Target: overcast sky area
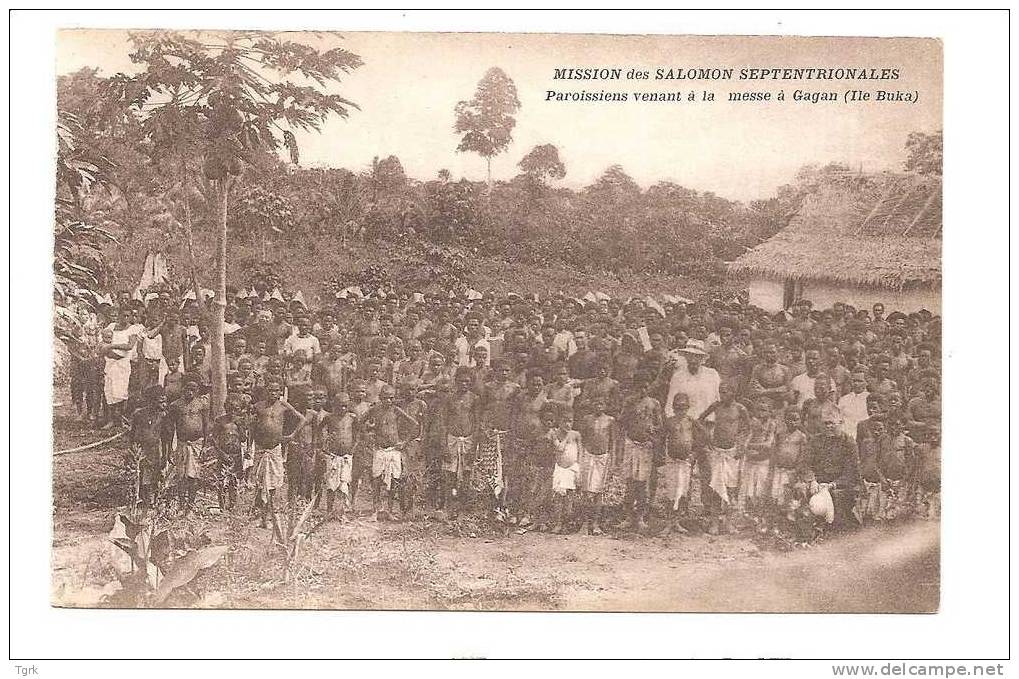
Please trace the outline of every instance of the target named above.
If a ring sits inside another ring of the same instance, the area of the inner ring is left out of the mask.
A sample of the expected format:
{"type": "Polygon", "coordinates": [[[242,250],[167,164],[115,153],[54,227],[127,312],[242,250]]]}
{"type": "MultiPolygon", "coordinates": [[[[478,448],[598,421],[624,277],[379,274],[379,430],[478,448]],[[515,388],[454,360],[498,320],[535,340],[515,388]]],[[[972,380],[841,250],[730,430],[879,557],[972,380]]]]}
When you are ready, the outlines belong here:
{"type": "MultiPolygon", "coordinates": [[[[568,171],[562,185],[577,187],[588,184],[610,165],[619,164],[643,187],[664,180],[741,201],[769,197],[804,164],[840,161],[867,172],[902,169],[904,140],[910,131],[934,131],[942,126],[942,59],[940,42],[919,39],[619,36],[522,34],[354,33],[303,38],[319,47],[341,46],[359,55],[365,64],[330,89],[360,105],[346,120],[334,118],[317,134],[299,134],[301,164],[365,170],[375,156],[397,155],[409,176],[428,180],[444,167],[456,178],[485,179],[485,161],[477,155],[455,152],[459,140],[453,129],[455,104],[470,97],[487,68],[500,66],[516,84],[521,105],[509,150],[493,159],[493,177],[506,180],[518,173],[517,161],[536,144],[556,144],[568,171]],[[899,69],[899,80],[870,81],[713,81],[553,80],[554,69],[564,67],[642,69],[735,68],[790,67],[899,69]],[[563,91],[715,91],[715,102],[634,102],[577,102],[545,101],[547,89],[563,91]],[[791,101],[794,90],[840,93],[851,88],[919,91],[919,102],[811,103],[791,101]],[[734,103],[726,101],[729,91],[777,91],[784,88],[788,100],[781,103],[734,103]]],[[[65,31],[58,34],[57,71],[59,75],[85,67],[98,68],[101,76],[135,72],[126,31],[65,31]]]]}

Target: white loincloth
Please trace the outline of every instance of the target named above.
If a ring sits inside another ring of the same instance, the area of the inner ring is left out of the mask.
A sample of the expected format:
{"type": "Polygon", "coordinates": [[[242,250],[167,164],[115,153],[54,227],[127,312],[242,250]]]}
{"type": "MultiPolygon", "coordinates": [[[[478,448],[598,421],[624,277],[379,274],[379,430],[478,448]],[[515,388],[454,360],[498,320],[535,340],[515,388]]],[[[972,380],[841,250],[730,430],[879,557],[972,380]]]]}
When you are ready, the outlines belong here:
{"type": "Polygon", "coordinates": [[[729,449],[723,449],[712,445],[707,452],[710,469],[710,479],[709,486],[721,499],[724,504],[729,502],[727,490],[733,488],[739,488],[739,460],[736,455],[736,447],[729,449]]]}
{"type": "Polygon", "coordinates": [[[338,490],[344,494],[349,494],[349,487],[352,477],[352,467],[353,457],[351,453],[346,455],[330,455],[326,457],[326,465],[324,478],[325,484],[327,489],[334,492],[338,490]]]}
{"type": "Polygon", "coordinates": [[[553,466],[552,483],[552,488],[553,492],[559,495],[564,495],[570,490],[575,490],[577,487],[577,478],[580,473],[580,467],[579,463],[575,463],[568,467],[562,467],[557,464],[553,466]]]}
{"type": "Polygon", "coordinates": [[[400,480],[402,473],[402,453],[400,449],[394,445],[390,447],[380,448],[373,450],[372,469],[372,475],[373,479],[381,477],[383,483],[387,490],[392,488],[392,480],[400,480]]]}

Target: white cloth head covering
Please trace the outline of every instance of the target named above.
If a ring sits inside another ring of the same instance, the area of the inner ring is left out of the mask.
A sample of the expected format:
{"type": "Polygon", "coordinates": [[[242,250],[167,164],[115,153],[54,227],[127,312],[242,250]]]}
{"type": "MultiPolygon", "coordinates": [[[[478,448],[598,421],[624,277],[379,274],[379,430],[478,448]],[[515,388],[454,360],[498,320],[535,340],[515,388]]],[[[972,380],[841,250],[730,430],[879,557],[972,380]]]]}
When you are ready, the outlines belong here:
{"type": "Polygon", "coordinates": [[[705,350],[705,344],[703,341],[695,339],[689,339],[684,347],[678,350],[679,352],[704,356],[708,356],[708,354],[705,350]]]}

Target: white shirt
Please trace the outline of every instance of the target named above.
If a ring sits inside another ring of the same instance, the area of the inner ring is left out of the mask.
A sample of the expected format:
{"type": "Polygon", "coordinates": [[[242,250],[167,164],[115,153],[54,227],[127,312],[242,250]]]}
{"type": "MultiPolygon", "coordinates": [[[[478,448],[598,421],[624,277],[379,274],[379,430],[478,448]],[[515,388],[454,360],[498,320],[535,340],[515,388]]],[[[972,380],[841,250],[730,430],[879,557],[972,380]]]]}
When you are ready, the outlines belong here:
{"type": "Polygon", "coordinates": [[[838,406],[843,416],[843,421],[842,425],[843,431],[855,440],[858,423],[868,418],[867,405],[867,398],[869,394],[866,390],[858,394],[851,392],[841,397],[838,402],[838,406]]]}
{"type": "Polygon", "coordinates": [[[489,366],[491,361],[491,347],[487,339],[482,338],[471,344],[464,335],[461,335],[455,340],[454,345],[457,351],[457,362],[458,366],[464,366],[473,367],[473,360],[471,356],[472,349],[480,346],[486,349],[486,354],[485,367],[489,366]]]}
{"type": "Polygon", "coordinates": [[[309,358],[321,353],[320,343],[317,337],[309,334],[307,337],[301,337],[297,334],[292,334],[285,339],[283,346],[283,352],[288,355],[292,355],[299,350],[303,350],[309,358]]]}
{"type": "Polygon", "coordinates": [[[648,330],[646,326],[640,326],[637,330],[638,337],[644,350],[644,351],[649,351],[652,347],[649,336],[648,330]]]}
{"type": "Polygon", "coordinates": [[[680,365],[672,374],[665,406],[665,416],[670,417],[674,415],[673,402],[677,393],[685,393],[688,397],[690,405],[687,414],[692,418],[696,419],[713,403],[719,400],[720,377],[714,369],[702,366],[698,370],[696,374],[691,374],[686,366],[680,365]]]}
{"type": "MultiPolygon", "coordinates": [[[[797,395],[796,407],[800,409],[805,401],[815,396],[814,387],[816,377],[809,377],[806,373],[802,373],[794,377],[790,382],[790,387],[797,395]]],[[[835,392],[836,388],[834,381],[829,378],[831,392],[835,392]]]]}
{"type": "Polygon", "coordinates": [[[561,331],[556,334],[552,342],[552,346],[557,350],[557,355],[561,357],[564,355],[567,357],[572,356],[577,350],[571,331],[561,331]]]}

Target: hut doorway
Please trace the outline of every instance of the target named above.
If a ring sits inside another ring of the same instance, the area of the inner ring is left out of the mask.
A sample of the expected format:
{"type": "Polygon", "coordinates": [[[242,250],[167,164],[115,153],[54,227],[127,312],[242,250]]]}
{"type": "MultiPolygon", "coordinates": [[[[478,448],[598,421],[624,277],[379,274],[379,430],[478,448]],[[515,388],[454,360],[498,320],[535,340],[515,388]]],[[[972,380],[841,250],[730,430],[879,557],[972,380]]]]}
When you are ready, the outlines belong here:
{"type": "Polygon", "coordinates": [[[789,309],[798,300],[802,297],[803,289],[802,281],[798,279],[786,279],[784,284],[783,297],[783,309],[789,309]]]}

